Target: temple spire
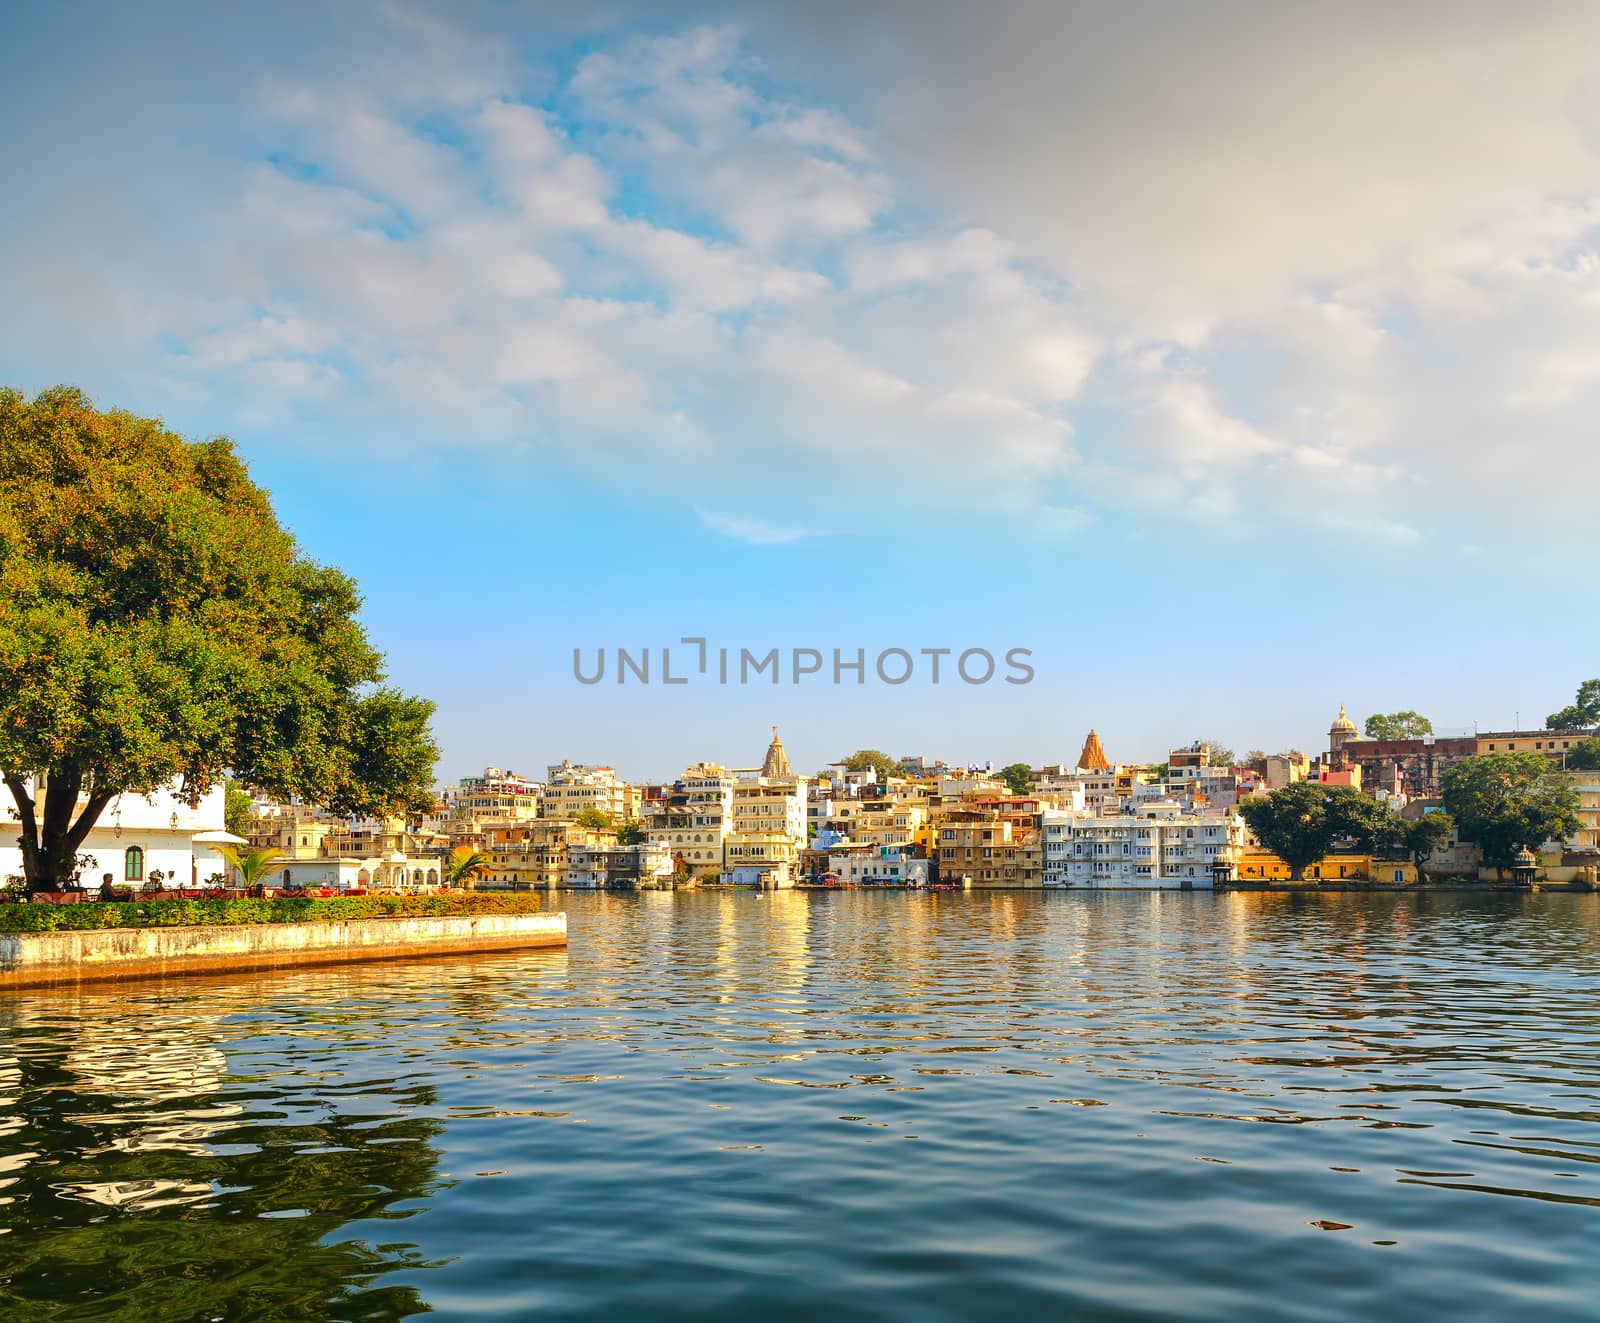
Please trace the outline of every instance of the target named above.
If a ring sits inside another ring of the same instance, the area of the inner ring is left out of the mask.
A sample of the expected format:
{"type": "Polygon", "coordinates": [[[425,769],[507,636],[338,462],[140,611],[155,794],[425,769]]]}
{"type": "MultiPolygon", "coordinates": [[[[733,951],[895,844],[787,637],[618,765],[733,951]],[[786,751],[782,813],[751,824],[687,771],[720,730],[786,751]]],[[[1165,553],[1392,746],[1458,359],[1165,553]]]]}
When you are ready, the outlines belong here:
{"type": "Polygon", "coordinates": [[[1110,765],[1097,732],[1091,729],[1086,739],[1077,764],[1078,768],[1084,770],[1110,770],[1110,765]]]}
{"type": "Polygon", "coordinates": [[[784,747],[779,737],[776,723],[772,727],[772,739],[766,754],[762,769],[762,775],[766,777],[780,777],[784,778],[792,776],[792,770],[784,747]]]}

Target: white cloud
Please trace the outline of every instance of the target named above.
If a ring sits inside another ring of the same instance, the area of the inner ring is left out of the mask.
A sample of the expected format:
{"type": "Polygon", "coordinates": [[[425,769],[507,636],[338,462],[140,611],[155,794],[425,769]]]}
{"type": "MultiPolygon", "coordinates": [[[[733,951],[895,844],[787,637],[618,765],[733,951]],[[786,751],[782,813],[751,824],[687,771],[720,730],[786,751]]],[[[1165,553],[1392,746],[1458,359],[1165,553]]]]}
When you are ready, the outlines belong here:
{"type": "Polygon", "coordinates": [[[753,518],[722,515],[696,506],[694,510],[697,517],[707,528],[736,540],[759,546],[788,544],[808,535],[803,528],[775,526],[753,518]]]}

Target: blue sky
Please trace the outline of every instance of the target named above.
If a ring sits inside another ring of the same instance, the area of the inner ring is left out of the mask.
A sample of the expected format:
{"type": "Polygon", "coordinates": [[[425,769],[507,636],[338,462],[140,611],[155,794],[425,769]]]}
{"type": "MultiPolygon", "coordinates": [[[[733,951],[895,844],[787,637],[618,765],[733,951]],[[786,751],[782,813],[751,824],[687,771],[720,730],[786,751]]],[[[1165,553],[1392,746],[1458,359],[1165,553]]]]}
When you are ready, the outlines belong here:
{"type": "Polygon", "coordinates": [[[1600,131],[1596,12],[1576,5],[1473,21],[1427,5],[1357,25],[1274,6],[1224,5],[1206,15],[1018,4],[998,20],[961,5],[622,5],[575,20],[555,5],[350,5],[223,16],[202,6],[22,6],[0,16],[1,163],[16,186],[0,216],[4,377],[27,391],[61,380],[194,433],[233,436],[310,552],[357,575],[395,680],[437,699],[447,778],[490,762],[529,771],[564,756],[664,778],[694,759],[754,760],[773,721],[808,768],[864,744],[961,760],[1070,759],[1093,724],[1114,758],[1149,758],[1198,735],[1247,746],[1318,748],[1333,712],[1419,707],[1443,729],[1539,719],[1600,667],[1592,598],[1600,361],[1600,131]],[[1029,686],[578,686],[571,649],[654,648],[694,633],[735,648],[1029,647],[1037,677],[1029,686]]]}

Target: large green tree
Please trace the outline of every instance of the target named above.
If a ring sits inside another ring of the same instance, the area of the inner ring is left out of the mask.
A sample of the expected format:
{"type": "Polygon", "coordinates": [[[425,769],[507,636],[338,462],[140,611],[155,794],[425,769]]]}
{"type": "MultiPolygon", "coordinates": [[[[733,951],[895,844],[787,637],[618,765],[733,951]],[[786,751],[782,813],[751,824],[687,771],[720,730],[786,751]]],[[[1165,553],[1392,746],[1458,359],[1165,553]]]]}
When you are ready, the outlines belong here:
{"type": "Polygon", "coordinates": [[[1579,770],[1600,770],[1600,737],[1591,737],[1580,741],[1567,752],[1566,767],[1579,770]]]}
{"type": "Polygon", "coordinates": [[[1029,764],[1018,762],[1001,768],[999,776],[1014,796],[1024,796],[1032,793],[1035,787],[1032,769],[1029,764]]]}
{"type": "Polygon", "coordinates": [[[1430,719],[1412,710],[1405,710],[1387,714],[1378,713],[1368,716],[1364,724],[1364,733],[1370,739],[1387,741],[1417,739],[1433,733],[1433,726],[1430,719]]]}
{"type": "Polygon", "coordinates": [[[1386,806],[1349,787],[1301,781],[1290,784],[1263,797],[1247,799],[1239,805],[1239,811],[1261,845],[1279,856],[1289,867],[1294,878],[1299,881],[1308,867],[1321,861],[1337,843],[1364,850],[1396,840],[1401,832],[1395,816],[1386,806]]]}
{"type": "Polygon", "coordinates": [[[1418,880],[1422,879],[1423,866],[1428,857],[1448,844],[1454,831],[1455,823],[1450,814],[1437,810],[1424,813],[1418,818],[1405,824],[1399,842],[1411,856],[1417,870],[1418,880]]]}
{"type": "Polygon", "coordinates": [[[1477,843],[1486,862],[1502,873],[1521,849],[1537,850],[1545,841],[1564,839],[1579,830],[1579,796],[1561,768],[1538,752],[1493,753],[1466,759],[1445,771],[1440,781],[1444,808],[1453,816],[1460,839],[1477,843]]]}
{"type": "Polygon", "coordinates": [[[148,793],[177,781],[193,799],[234,773],[242,782],[350,814],[413,813],[427,807],[437,749],[428,729],[434,705],[384,686],[383,661],[356,619],[361,600],[351,579],[304,556],[227,439],[188,441],[155,420],[95,407],[77,390],[60,386],[29,398],[0,389],[0,773],[16,804],[26,884],[31,891],[54,890],[69,876],[74,855],[107,806],[123,793],[148,793]]]}
{"type": "Polygon", "coordinates": [[[1571,729],[1586,728],[1600,725],[1600,678],[1584,680],[1578,687],[1573,704],[1549,715],[1547,719],[1547,729],[1571,729]]]}
{"type": "Polygon", "coordinates": [[[845,758],[842,763],[848,771],[857,772],[872,771],[876,773],[880,781],[893,777],[905,776],[904,768],[899,761],[876,749],[861,749],[845,758]]]}

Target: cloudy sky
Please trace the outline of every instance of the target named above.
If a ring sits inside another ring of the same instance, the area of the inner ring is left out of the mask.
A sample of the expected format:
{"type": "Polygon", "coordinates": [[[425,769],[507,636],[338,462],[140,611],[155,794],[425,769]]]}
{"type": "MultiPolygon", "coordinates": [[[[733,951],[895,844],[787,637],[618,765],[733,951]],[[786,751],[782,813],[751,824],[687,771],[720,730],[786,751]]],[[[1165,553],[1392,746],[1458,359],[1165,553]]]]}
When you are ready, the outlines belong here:
{"type": "Polygon", "coordinates": [[[208,5],[20,5],[1,16],[0,365],[25,391],[62,380],[195,433],[234,436],[311,552],[356,574],[396,680],[438,699],[447,776],[490,762],[530,770],[565,756],[664,777],[694,758],[756,758],[773,720],[808,767],[864,744],[960,759],[1070,758],[1095,724],[1114,758],[1151,757],[1198,735],[1251,746],[1318,748],[1333,712],[1419,707],[1443,729],[1539,720],[1600,666],[1594,594],[1600,442],[1600,8],[1590,5],[618,5],[589,12],[539,4],[281,6],[225,16],[208,5]],[[1030,647],[1032,685],[580,686],[571,649],[659,648],[687,634],[736,648],[1030,647]]]}

